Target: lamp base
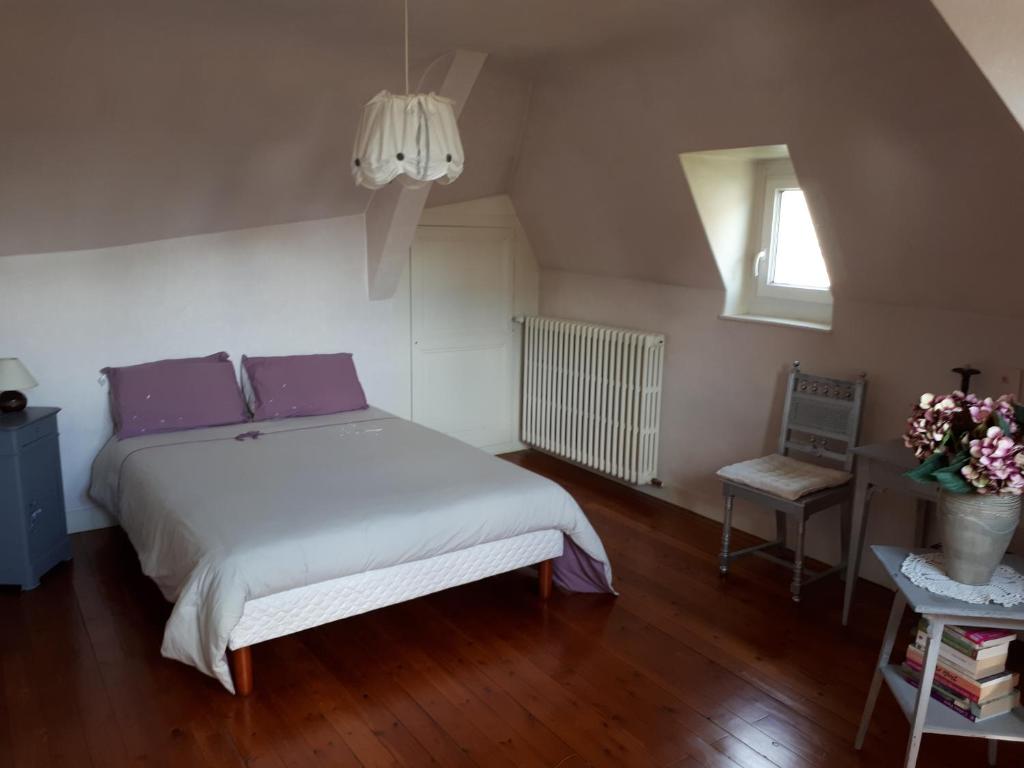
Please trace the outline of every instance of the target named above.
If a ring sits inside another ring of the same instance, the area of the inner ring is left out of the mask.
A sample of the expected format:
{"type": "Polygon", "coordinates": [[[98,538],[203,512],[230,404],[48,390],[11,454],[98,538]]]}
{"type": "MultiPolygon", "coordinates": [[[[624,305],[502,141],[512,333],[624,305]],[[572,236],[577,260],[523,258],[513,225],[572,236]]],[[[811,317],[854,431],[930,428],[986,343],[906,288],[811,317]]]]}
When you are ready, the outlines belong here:
{"type": "Polygon", "coordinates": [[[23,393],[11,390],[0,393],[0,413],[12,413],[19,412],[25,409],[27,405],[27,398],[23,393]]]}

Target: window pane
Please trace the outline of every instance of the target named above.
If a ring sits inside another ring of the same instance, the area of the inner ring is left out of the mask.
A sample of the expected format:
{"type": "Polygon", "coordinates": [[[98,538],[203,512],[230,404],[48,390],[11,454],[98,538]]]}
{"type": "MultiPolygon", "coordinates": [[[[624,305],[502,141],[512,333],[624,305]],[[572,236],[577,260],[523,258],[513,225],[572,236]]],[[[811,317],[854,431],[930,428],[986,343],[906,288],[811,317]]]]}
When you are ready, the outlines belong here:
{"type": "Polygon", "coordinates": [[[778,193],[775,248],[772,284],[806,288],[825,289],[830,288],[830,282],[804,194],[800,189],[785,189],[778,193]]]}

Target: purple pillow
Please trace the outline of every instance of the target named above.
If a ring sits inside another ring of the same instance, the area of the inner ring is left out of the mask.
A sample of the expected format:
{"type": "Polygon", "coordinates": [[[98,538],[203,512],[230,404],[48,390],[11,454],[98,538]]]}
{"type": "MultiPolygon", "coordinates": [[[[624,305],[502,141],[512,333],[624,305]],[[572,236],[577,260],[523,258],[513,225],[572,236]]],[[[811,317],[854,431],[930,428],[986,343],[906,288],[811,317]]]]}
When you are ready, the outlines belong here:
{"type": "Polygon", "coordinates": [[[302,416],[320,415],[365,409],[368,405],[350,353],[269,357],[242,357],[242,364],[253,393],[253,414],[255,421],[302,416]]]}
{"type": "Polygon", "coordinates": [[[208,357],[164,360],[125,367],[109,367],[102,370],[109,380],[111,409],[116,435],[121,439],[142,435],[248,422],[248,413],[227,353],[222,352],[208,357]]]}

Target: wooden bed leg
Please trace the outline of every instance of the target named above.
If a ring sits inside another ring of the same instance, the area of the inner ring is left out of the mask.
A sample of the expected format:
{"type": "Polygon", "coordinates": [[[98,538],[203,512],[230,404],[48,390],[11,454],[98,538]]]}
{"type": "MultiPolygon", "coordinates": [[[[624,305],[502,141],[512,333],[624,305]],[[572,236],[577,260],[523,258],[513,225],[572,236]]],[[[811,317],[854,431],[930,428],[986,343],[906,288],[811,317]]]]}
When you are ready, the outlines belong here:
{"type": "Polygon", "coordinates": [[[542,599],[546,600],[551,596],[553,577],[553,560],[547,560],[538,564],[539,586],[539,592],[542,599]]]}
{"type": "Polygon", "coordinates": [[[243,647],[229,652],[229,663],[237,696],[249,696],[253,691],[253,673],[251,647],[243,647]]]}

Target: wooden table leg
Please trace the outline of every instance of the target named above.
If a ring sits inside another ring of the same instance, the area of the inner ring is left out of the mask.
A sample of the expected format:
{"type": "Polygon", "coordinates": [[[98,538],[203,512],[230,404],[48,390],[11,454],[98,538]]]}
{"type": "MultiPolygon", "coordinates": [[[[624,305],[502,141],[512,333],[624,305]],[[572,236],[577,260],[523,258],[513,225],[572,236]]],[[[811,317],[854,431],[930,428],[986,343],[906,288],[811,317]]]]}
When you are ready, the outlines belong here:
{"type": "Polygon", "coordinates": [[[229,663],[237,696],[249,696],[253,691],[253,672],[251,647],[242,647],[229,652],[229,663]]]}
{"type": "Polygon", "coordinates": [[[539,588],[540,597],[545,600],[549,598],[552,590],[553,576],[553,560],[546,560],[538,564],[539,588]]]}
{"type": "Polygon", "coordinates": [[[911,733],[905,761],[905,768],[914,768],[919,752],[934,678],[934,674],[939,654],[944,623],[933,618],[929,620],[928,637],[928,645],[923,664],[922,674],[914,712],[911,722],[911,733]]]}
{"type": "Polygon", "coordinates": [[[889,662],[904,610],[906,606],[906,600],[902,593],[897,591],[894,597],[885,633],[879,655],[874,676],[869,691],[858,732],[855,739],[855,748],[859,750],[862,748],[881,686],[883,681],[882,670],[889,662]]]}
{"type": "Polygon", "coordinates": [[[849,546],[846,556],[846,576],[842,617],[842,625],[847,626],[855,585],[859,576],[864,539],[868,517],[871,492],[870,477],[870,462],[858,458],[855,488],[848,540],[849,546]]]}

